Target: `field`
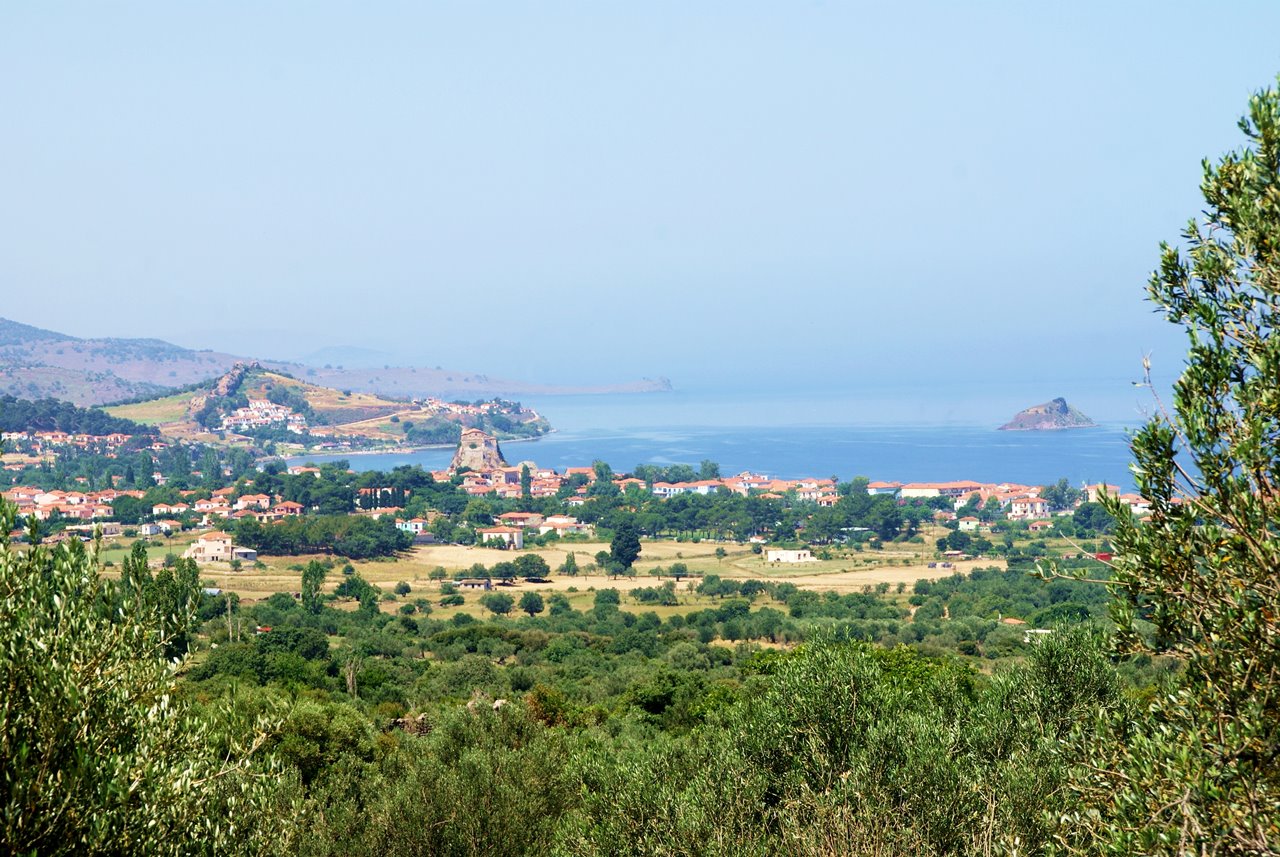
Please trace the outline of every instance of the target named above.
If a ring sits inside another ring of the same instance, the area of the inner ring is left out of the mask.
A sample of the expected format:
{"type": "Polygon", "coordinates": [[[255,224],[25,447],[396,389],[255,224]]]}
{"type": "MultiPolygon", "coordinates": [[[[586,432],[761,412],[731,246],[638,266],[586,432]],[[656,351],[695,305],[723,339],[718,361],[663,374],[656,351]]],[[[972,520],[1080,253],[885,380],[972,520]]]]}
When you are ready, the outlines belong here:
{"type": "Polygon", "coordinates": [[[404,421],[414,422],[429,419],[434,415],[432,411],[415,407],[406,408],[403,403],[399,403],[396,413],[383,413],[367,419],[346,423],[336,427],[344,435],[355,435],[377,440],[386,440],[401,441],[405,438],[404,421]],[[401,421],[392,423],[390,416],[395,416],[401,421]]]}
{"type": "Polygon", "coordinates": [[[317,413],[326,415],[336,423],[344,422],[343,416],[351,417],[351,421],[362,421],[378,415],[388,415],[406,408],[406,403],[389,400],[373,394],[348,390],[342,390],[318,385],[270,372],[263,372],[244,384],[242,391],[250,397],[265,397],[268,384],[294,388],[302,393],[308,403],[317,413]]]}
{"type": "MultiPolygon", "coordinates": [[[[571,550],[582,572],[575,576],[555,574],[545,583],[520,582],[500,589],[516,596],[529,589],[546,594],[557,592],[568,594],[576,607],[588,606],[595,590],[614,588],[624,593],[642,587],[660,586],[671,578],[664,573],[673,563],[683,562],[694,575],[716,574],[724,578],[790,582],[803,589],[848,593],[883,584],[911,586],[917,579],[936,579],[982,567],[1004,567],[1004,560],[986,559],[958,562],[951,568],[927,567],[934,559],[928,548],[936,534],[930,533],[925,544],[893,544],[880,551],[847,551],[830,559],[798,564],[767,564],[762,556],[741,545],[646,540],[633,577],[610,578],[594,569],[594,555],[609,548],[605,542],[578,542],[533,549],[553,569],[560,567],[571,550]],[[714,554],[717,547],[725,547],[726,555],[720,559],[714,554]]],[[[351,563],[359,574],[388,593],[402,580],[413,588],[406,599],[384,602],[383,609],[394,612],[405,600],[424,598],[436,603],[441,596],[441,581],[430,578],[432,570],[443,568],[449,580],[478,563],[487,567],[516,558],[520,553],[489,548],[454,545],[418,546],[396,558],[351,563]]],[[[246,563],[239,572],[217,562],[202,568],[202,576],[209,584],[237,594],[247,602],[259,601],[279,592],[298,593],[301,567],[313,559],[332,564],[325,587],[329,592],[344,578],[340,571],[347,561],[338,556],[262,556],[257,564],[246,563]]],[[[624,609],[655,610],[661,615],[697,609],[709,602],[692,591],[699,581],[697,577],[677,583],[681,605],[661,608],[625,602],[624,609]]],[[[174,538],[153,541],[149,552],[154,563],[168,553],[181,554],[195,534],[184,534],[174,538]]],[[[466,601],[460,608],[433,607],[436,615],[448,616],[457,611],[479,615],[478,591],[463,590],[466,601]]],[[[120,540],[105,547],[100,560],[117,565],[127,552],[129,540],[120,540]]]]}
{"type": "Polygon", "coordinates": [[[142,424],[152,426],[181,421],[185,419],[188,407],[193,394],[189,393],[181,393],[161,398],[133,404],[115,406],[103,409],[113,416],[129,419],[142,424]]]}

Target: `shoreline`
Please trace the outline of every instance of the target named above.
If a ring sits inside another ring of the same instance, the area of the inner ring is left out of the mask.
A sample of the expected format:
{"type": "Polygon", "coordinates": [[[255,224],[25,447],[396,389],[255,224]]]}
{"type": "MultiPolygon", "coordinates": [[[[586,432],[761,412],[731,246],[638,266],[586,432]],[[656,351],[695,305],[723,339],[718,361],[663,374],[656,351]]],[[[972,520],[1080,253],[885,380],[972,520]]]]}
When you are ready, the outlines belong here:
{"type": "MultiPolygon", "coordinates": [[[[994,483],[1048,484],[1064,477],[1073,485],[1103,483],[1132,486],[1127,424],[1100,424],[1087,431],[994,431],[988,426],[880,426],[735,429],[713,426],[615,430],[583,430],[573,426],[519,442],[541,440],[527,449],[512,446],[503,450],[510,462],[528,458],[557,471],[587,465],[594,459],[606,460],[616,472],[630,472],[635,463],[695,463],[706,457],[717,462],[724,473],[761,472],[782,480],[839,474],[844,479],[859,475],[902,482],[969,480],[994,483]]],[[[446,444],[383,449],[298,453],[285,456],[292,463],[302,465],[345,458],[356,471],[415,464],[434,470],[447,464],[446,444]]]]}
{"type": "MultiPolygon", "coordinates": [[[[456,449],[459,444],[453,443],[447,444],[431,444],[407,446],[399,446],[383,449],[367,449],[331,452],[306,452],[295,455],[273,456],[267,457],[264,461],[273,458],[283,458],[286,462],[299,461],[319,457],[327,457],[332,456],[341,457],[367,455],[385,455],[408,454],[433,450],[443,450],[456,449]]],[[[519,438],[498,441],[501,445],[520,443],[535,442],[557,431],[552,429],[545,434],[537,437],[519,438]]]]}

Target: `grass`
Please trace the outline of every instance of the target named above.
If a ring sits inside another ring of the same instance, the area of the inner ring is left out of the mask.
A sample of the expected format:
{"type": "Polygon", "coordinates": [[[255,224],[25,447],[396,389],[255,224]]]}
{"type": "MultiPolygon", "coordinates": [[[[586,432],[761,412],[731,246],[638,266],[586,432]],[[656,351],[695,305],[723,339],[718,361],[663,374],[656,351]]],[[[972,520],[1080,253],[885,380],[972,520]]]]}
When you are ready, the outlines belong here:
{"type": "MultiPolygon", "coordinates": [[[[613,578],[594,572],[594,553],[609,549],[606,542],[578,542],[533,549],[554,571],[548,584],[519,583],[499,590],[518,596],[525,591],[566,593],[575,607],[590,606],[596,590],[613,588],[625,593],[637,588],[660,586],[671,577],[658,578],[653,572],[660,566],[666,570],[674,562],[684,562],[693,574],[717,574],[725,578],[787,581],[814,591],[858,592],[881,583],[910,585],[920,578],[936,579],[982,566],[1004,567],[1003,560],[973,560],[955,564],[954,568],[926,567],[932,556],[923,552],[921,545],[893,545],[894,550],[854,552],[830,560],[794,565],[767,565],[761,556],[742,546],[667,541],[643,541],[643,551],[634,576],[613,578]],[[582,573],[574,577],[554,574],[570,551],[575,553],[582,573]],[[715,547],[724,547],[728,555],[722,560],[714,555],[715,547]]],[[[519,552],[453,545],[419,546],[396,558],[350,562],[362,577],[389,593],[400,580],[409,583],[414,591],[406,598],[384,604],[388,612],[419,596],[438,603],[441,583],[430,578],[431,571],[442,566],[450,579],[479,562],[487,567],[518,557],[519,552]]],[[[328,555],[262,556],[258,564],[246,563],[240,571],[232,571],[226,563],[215,563],[202,567],[202,578],[249,601],[264,599],[277,592],[297,592],[300,587],[300,572],[290,568],[316,560],[332,564],[325,583],[329,592],[344,578],[340,570],[349,561],[328,555]]],[[[624,598],[624,608],[638,612],[654,611],[662,615],[699,609],[708,603],[691,592],[687,579],[676,586],[682,604],[671,607],[635,604],[624,598]]],[[[188,533],[152,544],[151,559],[157,561],[170,552],[180,555],[196,534],[188,533]]],[[[121,539],[105,547],[101,558],[118,566],[132,541],[121,539]]],[[[481,615],[478,600],[482,590],[462,590],[467,601],[462,612],[481,615]]],[[[451,609],[435,607],[435,612],[451,616],[451,609]]]]}
{"type": "Polygon", "coordinates": [[[181,393],[161,398],[133,404],[115,406],[103,409],[113,416],[124,418],[146,425],[153,426],[185,420],[188,406],[193,395],[192,393],[181,393]]]}

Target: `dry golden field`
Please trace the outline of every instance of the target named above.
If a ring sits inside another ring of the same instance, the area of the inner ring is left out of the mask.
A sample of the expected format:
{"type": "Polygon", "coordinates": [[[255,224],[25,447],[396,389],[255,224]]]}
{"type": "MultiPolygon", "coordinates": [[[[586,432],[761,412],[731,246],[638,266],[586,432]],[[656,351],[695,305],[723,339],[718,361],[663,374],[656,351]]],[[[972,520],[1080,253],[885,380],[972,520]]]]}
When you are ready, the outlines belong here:
{"type": "Polygon", "coordinates": [[[159,425],[184,421],[193,393],[181,393],[165,397],[134,404],[122,405],[104,408],[112,416],[124,418],[146,425],[159,425]]]}
{"type": "MultiPolygon", "coordinates": [[[[849,593],[882,584],[911,586],[918,579],[935,579],[985,566],[1005,567],[1002,559],[960,561],[952,568],[928,567],[934,556],[927,548],[937,536],[930,532],[925,544],[889,545],[884,551],[847,551],[832,559],[800,564],[770,565],[748,548],[737,545],[646,540],[633,577],[609,578],[594,569],[594,554],[609,548],[605,542],[584,542],[532,549],[555,570],[572,550],[582,572],[575,576],[555,574],[545,583],[520,582],[495,588],[518,597],[524,591],[567,594],[575,607],[589,606],[596,590],[613,588],[625,593],[640,587],[659,586],[671,578],[657,576],[657,571],[682,561],[694,575],[717,574],[724,578],[787,581],[805,589],[849,593]],[[717,559],[715,549],[724,546],[727,556],[717,559]]],[[[416,546],[398,558],[351,562],[358,573],[388,593],[401,581],[411,585],[410,595],[383,604],[384,610],[395,611],[403,603],[425,598],[431,602],[436,615],[448,616],[457,611],[480,615],[479,590],[461,590],[466,602],[458,608],[439,608],[442,581],[430,578],[433,569],[443,568],[448,581],[478,562],[488,567],[520,555],[516,552],[454,545],[416,546]]],[[[330,592],[342,579],[343,557],[311,556],[265,557],[234,572],[228,564],[214,563],[202,567],[202,579],[251,602],[264,599],[277,592],[298,593],[301,567],[313,559],[333,563],[324,587],[330,592]]],[[[709,602],[693,593],[698,578],[677,583],[681,605],[664,607],[635,604],[624,599],[624,609],[670,613],[697,609],[709,602]]],[[[180,554],[195,536],[190,533],[152,543],[150,558],[158,563],[166,553],[180,554]]],[[[128,549],[128,540],[119,540],[104,549],[100,559],[117,565],[128,549]]]]}

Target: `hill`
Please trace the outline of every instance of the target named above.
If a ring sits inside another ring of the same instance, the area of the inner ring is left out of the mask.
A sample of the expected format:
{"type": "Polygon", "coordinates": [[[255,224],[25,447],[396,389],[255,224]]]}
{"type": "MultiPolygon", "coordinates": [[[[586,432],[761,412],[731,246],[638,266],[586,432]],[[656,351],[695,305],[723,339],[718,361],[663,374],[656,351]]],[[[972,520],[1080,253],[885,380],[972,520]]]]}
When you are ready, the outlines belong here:
{"type": "Polygon", "coordinates": [[[53,397],[83,406],[156,397],[213,379],[230,371],[237,363],[256,363],[317,385],[393,398],[479,398],[514,395],[663,391],[671,388],[665,379],[585,387],[561,386],[495,378],[481,374],[438,367],[385,367],[381,369],[307,366],[301,363],[248,358],[218,351],[188,349],[159,339],[80,338],[0,318],[0,392],[30,399],[53,397]]]}
{"type": "Polygon", "coordinates": [[[274,441],[310,448],[329,446],[342,448],[455,443],[465,427],[480,428],[502,438],[535,437],[550,431],[550,425],[534,411],[510,402],[447,403],[436,399],[406,402],[352,390],[340,390],[307,382],[258,363],[239,363],[213,381],[184,392],[105,408],[110,415],[157,427],[165,436],[214,443],[225,442],[274,441]]]}
{"type": "Polygon", "coordinates": [[[28,398],[59,398],[82,406],[156,395],[172,388],[203,382],[230,369],[239,360],[234,355],[187,349],[156,339],[83,339],[0,318],[0,392],[28,398]]]}
{"type": "Polygon", "coordinates": [[[1064,398],[1058,397],[1048,402],[1024,409],[1014,416],[1010,421],[998,429],[1002,431],[1028,431],[1051,430],[1092,427],[1096,425],[1092,420],[1080,411],[1068,404],[1064,398]]]}

